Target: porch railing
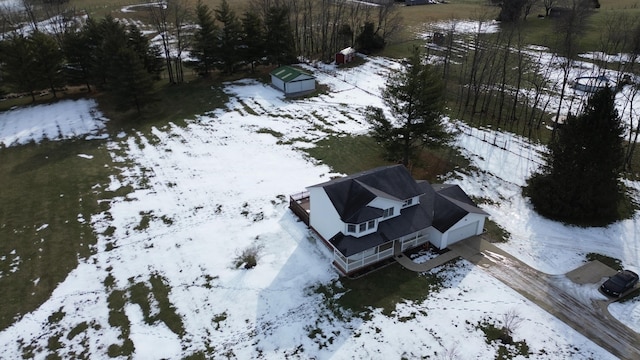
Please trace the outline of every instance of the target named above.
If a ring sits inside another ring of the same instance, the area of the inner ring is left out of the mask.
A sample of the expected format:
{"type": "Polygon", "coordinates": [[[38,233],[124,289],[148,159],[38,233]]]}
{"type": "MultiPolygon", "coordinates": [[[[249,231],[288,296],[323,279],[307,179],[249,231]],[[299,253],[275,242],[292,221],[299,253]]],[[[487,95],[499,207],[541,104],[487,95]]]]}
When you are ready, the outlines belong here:
{"type": "MultiPolygon", "coordinates": [[[[387,245],[384,250],[380,250],[385,244],[377,246],[376,253],[359,259],[350,259],[342,255],[338,250],[334,248],[334,260],[338,267],[346,273],[352,272],[385,259],[393,256],[394,250],[394,246],[388,247],[387,245]]],[[[410,236],[397,239],[393,241],[393,243],[398,242],[400,243],[402,251],[416,247],[427,242],[429,237],[424,233],[417,233],[410,236]]]]}

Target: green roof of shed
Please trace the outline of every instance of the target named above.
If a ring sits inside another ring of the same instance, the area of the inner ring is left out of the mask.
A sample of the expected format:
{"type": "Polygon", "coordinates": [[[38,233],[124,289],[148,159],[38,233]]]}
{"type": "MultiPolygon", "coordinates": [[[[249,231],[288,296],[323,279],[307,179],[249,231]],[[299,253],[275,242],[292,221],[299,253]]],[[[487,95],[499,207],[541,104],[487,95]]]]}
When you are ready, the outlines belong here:
{"type": "Polygon", "coordinates": [[[276,77],[284,82],[288,82],[293,80],[301,76],[305,76],[309,79],[313,78],[313,75],[294,67],[288,66],[282,66],[269,73],[276,77]]]}

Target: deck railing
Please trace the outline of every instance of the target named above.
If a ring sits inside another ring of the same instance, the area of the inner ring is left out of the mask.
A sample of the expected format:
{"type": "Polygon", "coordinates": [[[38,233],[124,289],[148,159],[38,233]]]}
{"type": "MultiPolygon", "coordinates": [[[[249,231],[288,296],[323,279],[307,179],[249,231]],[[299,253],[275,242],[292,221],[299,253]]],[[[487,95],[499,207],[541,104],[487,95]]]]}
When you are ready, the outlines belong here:
{"type": "Polygon", "coordinates": [[[297,193],[290,196],[290,200],[289,207],[292,211],[297,216],[308,226],[310,221],[310,216],[308,211],[302,206],[302,202],[309,201],[309,191],[297,193]]]}

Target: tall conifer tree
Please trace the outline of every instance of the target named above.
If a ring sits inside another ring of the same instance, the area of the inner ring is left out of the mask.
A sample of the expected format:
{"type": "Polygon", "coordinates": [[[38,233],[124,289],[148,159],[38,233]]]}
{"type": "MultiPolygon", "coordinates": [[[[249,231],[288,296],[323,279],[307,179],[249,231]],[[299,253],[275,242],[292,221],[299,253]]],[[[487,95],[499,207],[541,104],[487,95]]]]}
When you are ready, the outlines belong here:
{"type": "Polygon", "coordinates": [[[450,135],[445,131],[441,116],[444,104],[444,86],[438,72],[431,65],[423,63],[422,54],[419,48],[415,47],[406,69],[390,74],[382,94],[383,101],[389,108],[392,118],[388,119],[382,110],[374,107],[368,107],[366,113],[367,120],[373,125],[373,136],[387,149],[388,157],[395,160],[400,158],[403,164],[408,165],[415,157],[419,148],[439,146],[449,141],[450,135]]]}
{"type": "Polygon", "coordinates": [[[33,50],[33,54],[37,76],[41,78],[44,84],[48,86],[52,92],[54,97],[57,98],[57,90],[65,85],[65,81],[62,69],[64,59],[64,55],[53,36],[37,31],[30,35],[29,40],[33,50]]]}
{"type": "Polygon", "coordinates": [[[265,19],[265,42],[266,54],[272,64],[277,64],[279,65],[292,63],[296,61],[294,36],[292,28],[289,21],[289,8],[282,6],[273,6],[268,9],[265,19]]]}
{"type": "Polygon", "coordinates": [[[27,92],[31,95],[32,101],[35,101],[35,91],[41,88],[43,84],[37,69],[38,65],[34,56],[34,49],[30,40],[24,36],[15,34],[0,43],[0,62],[2,63],[3,71],[2,77],[4,82],[8,85],[11,90],[19,92],[27,92]]]}
{"type": "Polygon", "coordinates": [[[221,63],[221,67],[224,72],[229,74],[233,72],[236,64],[240,59],[238,49],[241,42],[241,38],[242,26],[235,13],[229,6],[227,1],[223,0],[219,8],[215,10],[215,19],[222,24],[222,26],[218,41],[218,46],[221,63]]]}
{"type": "Polygon", "coordinates": [[[549,144],[546,163],[539,172],[532,175],[525,190],[525,195],[529,196],[534,207],[540,214],[550,218],[574,224],[585,225],[605,225],[619,218],[617,208],[624,195],[619,179],[623,161],[623,127],[614,102],[614,93],[612,89],[605,88],[590,97],[584,107],[583,113],[577,116],[569,115],[565,124],[557,130],[557,138],[549,144]]]}
{"type": "Polygon", "coordinates": [[[194,35],[191,54],[196,60],[196,66],[198,73],[204,76],[208,76],[210,72],[214,67],[217,60],[216,55],[217,34],[218,30],[215,23],[212,13],[208,6],[199,0],[196,6],[197,25],[199,26],[194,35]]]}
{"type": "Polygon", "coordinates": [[[263,28],[261,18],[254,12],[248,11],[243,14],[242,23],[242,36],[241,53],[244,60],[250,62],[252,73],[255,69],[255,63],[261,60],[264,55],[264,34],[262,28],[263,28]]]}
{"type": "Polygon", "coordinates": [[[114,97],[118,102],[119,107],[125,109],[133,105],[139,114],[141,111],[141,107],[152,100],[153,88],[153,81],[152,76],[147,70],[144,65],[143,59],[131,48],[127,47],[122,47],[114,57],[113,72],[110,86],[114,97]]]}

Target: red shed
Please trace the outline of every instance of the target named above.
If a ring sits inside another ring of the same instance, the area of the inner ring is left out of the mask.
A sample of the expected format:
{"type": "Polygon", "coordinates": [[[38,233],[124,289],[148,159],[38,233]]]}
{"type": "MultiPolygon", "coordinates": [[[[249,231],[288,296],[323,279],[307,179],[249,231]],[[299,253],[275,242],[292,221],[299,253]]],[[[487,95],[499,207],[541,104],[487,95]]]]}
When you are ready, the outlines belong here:
{"type": "Polygon", "coordinates": [[[356,50],[351,47],[348,47],[344,49],[335,54],[335,59],[336,65],[338,65],[351,62],[355,58],[356,50]]]}

